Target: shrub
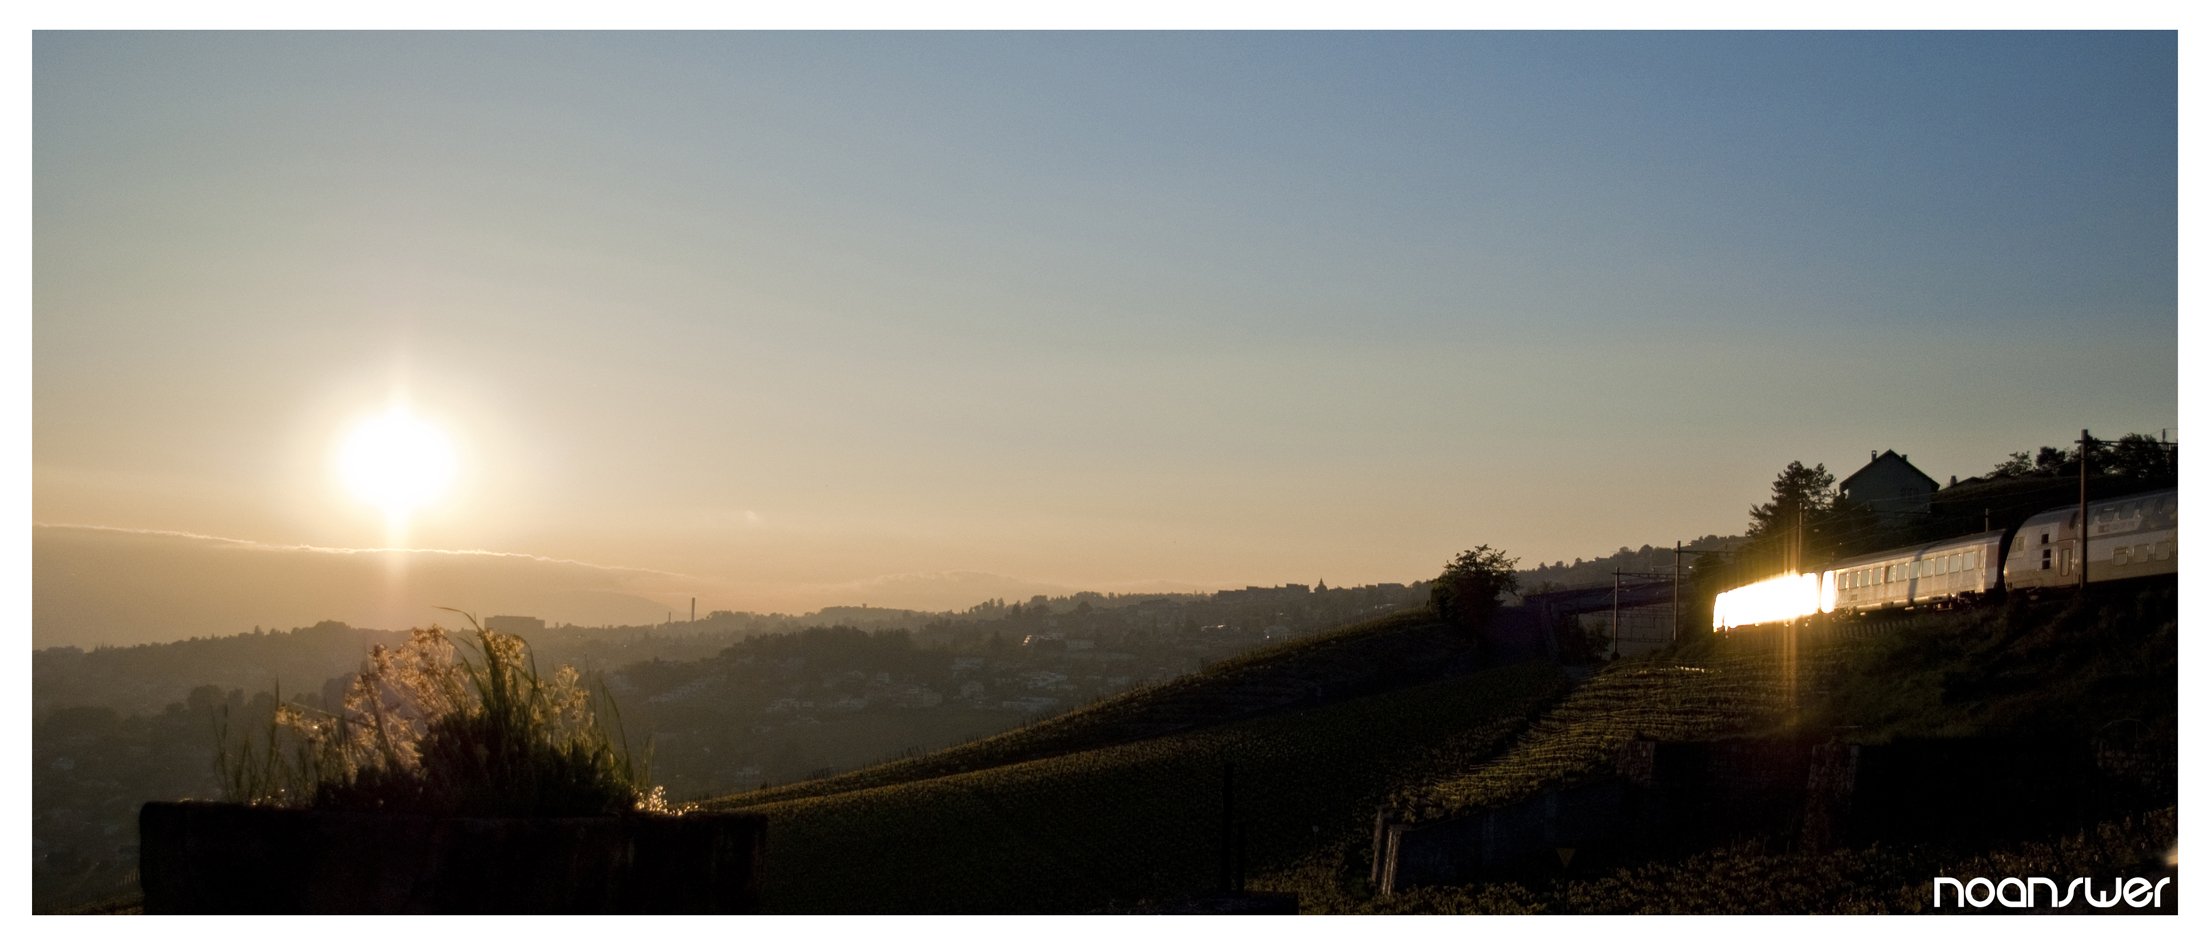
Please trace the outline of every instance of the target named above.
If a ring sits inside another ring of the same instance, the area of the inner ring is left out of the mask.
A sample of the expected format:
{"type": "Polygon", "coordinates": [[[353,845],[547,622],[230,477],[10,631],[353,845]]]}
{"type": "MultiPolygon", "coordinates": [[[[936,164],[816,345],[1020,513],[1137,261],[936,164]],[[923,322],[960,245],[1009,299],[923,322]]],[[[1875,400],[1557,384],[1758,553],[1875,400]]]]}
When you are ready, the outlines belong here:
{"type": "Polygon", "coordinates": [[[1445,621],[1471,627],[1483,626],[1500,604],[1501,596],[1518,590],[1517,560],[1485,544],[1463,552],[1447,564],[1430,588],[1430,602],[1437,615],[1445,621]]]}
{"type": "Polygon", "coordinates": [[[438,625],[416,630],[400,648],[374,647],[367,667],[349,683],[341,710],[332,713],[281,703],[263,741],[233,755],[226,737],[217,760],[232,801],[343,810],[384,810],[458,816],[593,816],[636,810],[668,811],[662,788],[645,789],[625,745],[600,725],[594,697],[569,665],[541,676],[523,639],[487,630],[468,617],[474,632],[459,641],[438,625]]]}

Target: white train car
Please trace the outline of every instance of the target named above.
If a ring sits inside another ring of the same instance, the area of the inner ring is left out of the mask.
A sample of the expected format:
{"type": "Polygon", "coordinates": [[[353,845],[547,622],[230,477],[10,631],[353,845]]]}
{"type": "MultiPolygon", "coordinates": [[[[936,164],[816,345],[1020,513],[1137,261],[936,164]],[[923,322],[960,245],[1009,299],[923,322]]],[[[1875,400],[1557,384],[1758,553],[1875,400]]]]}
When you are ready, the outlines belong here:
{"type": "MultiPolygon", "coordinates": [[[[1816,613],[1851,614],[1958,606],[2006,592],[2069,588],[2078,584],[2078,507],[2064,506],[2036,514],[2015,528],[1851,557],[1813,574],[1786,574],[1724,592],[1714,600],[1714,630],[1793,620],[1816,613]]],[[[2178,573],[2177,489],[2127,495],[2089,504],[2088,581],[2093,584],[2178,573]]]]}
{"type": "Polygon", "coordinates": [[[1838,613],[1863,613],[1883,610],[1944,607],[1967,603],[1996,592],[2002,579],[2003,544],[2008,532],[1999,530],[1917,546],[1853,557],[1835,563],[1822,573],[1822,611],[1838,613]]]}
{"type": "MultiPolygon", "coordinates": [[[[2090,528],[2086,550],[2088,582],[2093,583],[2172,574],[2178,571],[2177,489],[2142,493],[2089,503],[2090,528]]],[[[2020,525],[2004,559],[2004,582],[2009,589],[2029,591],[2077,586],[2079,578],[2079,509],[2068,505],[2036,514],[2020,525]]]]}

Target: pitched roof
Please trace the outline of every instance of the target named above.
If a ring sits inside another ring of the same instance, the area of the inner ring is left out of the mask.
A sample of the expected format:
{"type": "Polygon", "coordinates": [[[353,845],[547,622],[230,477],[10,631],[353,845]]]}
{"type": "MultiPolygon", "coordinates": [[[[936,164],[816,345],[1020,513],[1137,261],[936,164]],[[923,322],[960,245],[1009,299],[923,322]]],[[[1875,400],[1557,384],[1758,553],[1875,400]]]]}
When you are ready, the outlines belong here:
{"type": "Polygon", "coordinates": [[[1847,490],[1852,482],[1885,462],[1893,461],[1925,481],[1933,489],[1938,490],[1940,486],[1939,482],[1908,462],[1907,458],[1890,449],[1873,458],[1868,464],[1840,482],[1840,488],[1847,490]]]}

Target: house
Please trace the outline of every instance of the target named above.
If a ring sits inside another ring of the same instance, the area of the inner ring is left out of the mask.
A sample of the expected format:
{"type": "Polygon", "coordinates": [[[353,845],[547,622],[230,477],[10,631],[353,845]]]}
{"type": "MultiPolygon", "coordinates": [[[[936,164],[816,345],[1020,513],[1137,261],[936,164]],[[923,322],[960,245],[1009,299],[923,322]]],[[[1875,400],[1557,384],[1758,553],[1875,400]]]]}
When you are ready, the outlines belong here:
{"type": "Polygon", "coordinates": [[[1883,523],[1891,524],[1930,513],[1932,495],[1940,486],[1939,482],[1909,463],[1907,456],[1890,450],[1874,453],[1869,464],[1839,482],[1840,496],[1875,513],[1883,523]]]}

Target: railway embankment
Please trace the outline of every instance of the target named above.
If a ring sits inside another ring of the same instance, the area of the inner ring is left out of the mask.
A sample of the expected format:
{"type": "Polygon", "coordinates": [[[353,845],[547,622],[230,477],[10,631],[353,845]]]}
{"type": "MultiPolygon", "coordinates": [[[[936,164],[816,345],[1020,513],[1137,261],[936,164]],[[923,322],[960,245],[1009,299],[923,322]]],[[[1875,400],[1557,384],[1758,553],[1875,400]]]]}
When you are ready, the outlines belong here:
{"type": "Polygon", "coordinates": [[[2176,616],[2170,587],[2151,584],[2063,600],[1887,621],[1878,627],[1823,624],[1717,637],[1672,652],[1609,666],[1539,719],[1508,749],[1471,767],[1400,792],[1377,815],[1366,882],[1383,899],[1423,887],[1476,887],[1501,883],[1565,889],[1611,874],[1750,842],[1762,851],[1817,858],[1882,847],[1973,851],[2092,831],[2113,820],[2132,823],[2176,803],[2176,616]]]}

